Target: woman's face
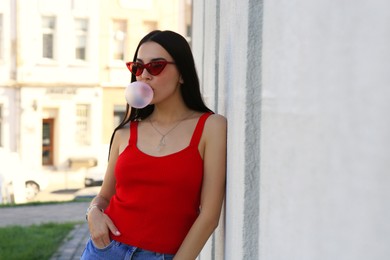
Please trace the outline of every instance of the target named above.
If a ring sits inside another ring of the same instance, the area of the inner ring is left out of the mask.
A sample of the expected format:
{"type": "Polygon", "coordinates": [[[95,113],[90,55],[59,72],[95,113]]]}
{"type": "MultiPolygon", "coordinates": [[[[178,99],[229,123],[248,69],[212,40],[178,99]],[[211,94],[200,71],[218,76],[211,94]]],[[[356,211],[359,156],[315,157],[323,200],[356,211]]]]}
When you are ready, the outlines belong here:
{"type": "MultiPolygon", "coordinates": [[[[154,92],[154,96],[151,103],[155,104],[164,100],[176,94],[180,94],[179,87],[181,82],[181,78],[179,73],[175,64],[171,64],[167,63],[165,67],[160,74],[154,76],[147,71],[147,69],[144,69],[141,75],[136,77],[137,81],[141,81],[146,83],[150,85],[154,92]]],[[[136,61],[145,65],[152,61],[163,61],[174,62],[173,58],[170,55],[162,46],[154,42],[146,42],[140,46],[137,57],[136,61]]]]}

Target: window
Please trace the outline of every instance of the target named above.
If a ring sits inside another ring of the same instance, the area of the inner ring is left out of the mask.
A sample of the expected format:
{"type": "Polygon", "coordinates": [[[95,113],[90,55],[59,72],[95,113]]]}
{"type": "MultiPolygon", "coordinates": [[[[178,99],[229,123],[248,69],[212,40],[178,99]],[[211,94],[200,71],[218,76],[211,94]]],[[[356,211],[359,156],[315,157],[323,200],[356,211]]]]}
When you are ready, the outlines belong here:
{"type": "Polygon", "coordinates": [[[86,19],[76,19],[75,22],[75,58],[78,60],[86,60],[87,37],[88,29],[88,20],[86,19]]]}
{"type": "Polygon", "coordinates": [[[48,119],[43,119],[42,124],[42,164],[45,165],[53,165],[54,153],[54,118],[46,118],[48,119]]]}
{"type": "Polygon", "coordinates": [[[90,133],[89,135],[90,127],[89,116],[90,110],[90,106],[86,104],[78,104],[76,108],[76,127],[75,140],[78,145],[83,145],[81,146],[89,145],[90,143],[90,133]]]}
{"type": "Polygon", "coordinates": [[[54,57],[54,46],[55,26],[56,24],[55,17],[48,16],[44,16],[43,18],[42,16],[42,57],[44,58],[53,59],[54,57]]]}
{"type": "Polygon", "coordinates": [[[111,59],[114,60],[124,60],[125,56],[126,41],[127,27],[127,21],[125,20],[113,20],[112,41],[112,50],[111,59]]]}
{"type": "Polygon", "coordinates": [[[4,27],[3,22],[3,14],[0,13],[0,59],[1,59],[5,58],[3,56],[3,47],[4,49],[3,43],[4,45],[3,40],[3,31],[4,27]]]}

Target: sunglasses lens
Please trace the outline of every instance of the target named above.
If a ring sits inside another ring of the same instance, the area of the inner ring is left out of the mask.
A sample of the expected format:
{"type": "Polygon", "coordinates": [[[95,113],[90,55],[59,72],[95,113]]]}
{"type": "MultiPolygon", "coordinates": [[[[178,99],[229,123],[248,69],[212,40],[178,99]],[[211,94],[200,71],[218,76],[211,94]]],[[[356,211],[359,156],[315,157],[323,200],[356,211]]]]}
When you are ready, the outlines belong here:
{"type": "Polygon", "coordinates": [[[155,76],[161,73],[165,67],[167,63],[168,62],[163,61],[159,61],[157,62],[152,62],[148,64],[147,69],[150,74],[155,76]]]}
{"type": "Polygon", "coordinates": [[[140,76],[142,73],[144,68],[142,64],[137,63],[133,63],[131,64],[130,65],[129,70],[136,76],[140,76]]]}

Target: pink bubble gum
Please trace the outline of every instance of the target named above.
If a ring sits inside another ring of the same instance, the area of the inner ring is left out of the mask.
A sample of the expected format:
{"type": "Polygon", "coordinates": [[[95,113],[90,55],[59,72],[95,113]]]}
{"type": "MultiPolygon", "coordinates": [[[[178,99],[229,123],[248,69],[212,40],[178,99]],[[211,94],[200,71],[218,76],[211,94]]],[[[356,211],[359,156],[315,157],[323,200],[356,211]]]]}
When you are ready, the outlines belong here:
{"type": "Polygon", "coordinates": [[[143,108],[150,104],[153,98],[153,93],[154,95],[152,88],[147,84],[143,82],[137,81],[130,83],[127,87],[125,91],[125,96],[127,103],[131,106],[135,108],[143,108]]]}

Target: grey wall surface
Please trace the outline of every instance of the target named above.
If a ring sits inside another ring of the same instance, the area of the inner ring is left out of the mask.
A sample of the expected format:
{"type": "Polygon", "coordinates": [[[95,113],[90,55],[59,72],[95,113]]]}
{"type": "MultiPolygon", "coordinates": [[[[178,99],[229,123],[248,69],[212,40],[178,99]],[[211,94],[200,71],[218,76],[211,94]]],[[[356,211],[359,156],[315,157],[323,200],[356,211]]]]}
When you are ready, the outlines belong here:
{"type": "Polygon", "coordinates": [[[264,7],[262,115],[260,207],[260,259],[379,259],[390,259],[390,148],[390,31],[390,1],[361,1],[265,1],[264,7]]]}
{"type": "Polygon", "coordinates": [[[384,0],[364,1],[258,0],[235,1],[231,0],[194,0],[193,50],[207,103],[217,112],[227,116],[229,121],[228,138],[228,171],[225,216],[218,230],[206,247],[199,259],[256,259],[275,260],[290,259],[309,260],[390,259],[390,202],[390,115],[390,11],[390,2],[384,0]]]}
{"type": "Polygon", "coordinates": [[[193,50],[207,103],[217,112],[227,116],[229,121],[228,138],[228,169],[227,178],[226,217],[220,226],[225,232],[218,231],[199,259],[245,259],[256,258],[258,253],[259,203],[259,175],[260,135],[261,59],[261,2],[257,1],[194,1],[193,40],[193,50]]]}

